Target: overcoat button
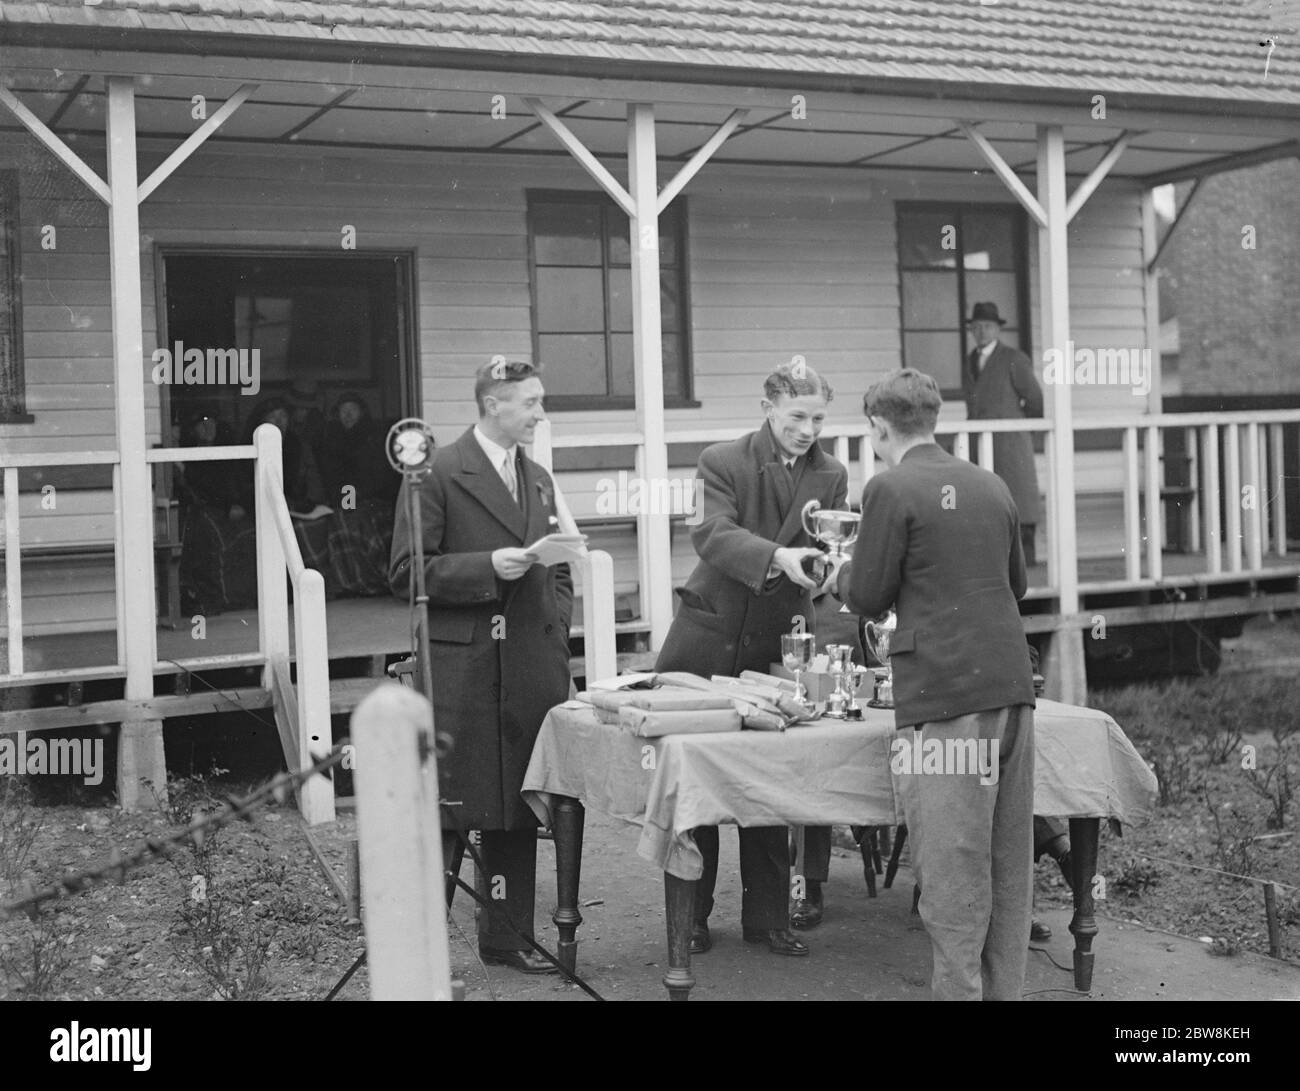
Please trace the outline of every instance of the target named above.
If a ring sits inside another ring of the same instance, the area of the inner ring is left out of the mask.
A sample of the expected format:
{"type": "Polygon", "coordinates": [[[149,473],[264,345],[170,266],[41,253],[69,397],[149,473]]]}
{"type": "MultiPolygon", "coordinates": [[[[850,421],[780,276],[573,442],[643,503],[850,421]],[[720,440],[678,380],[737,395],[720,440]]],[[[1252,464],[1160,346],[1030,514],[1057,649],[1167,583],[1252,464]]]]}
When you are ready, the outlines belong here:
{"type": "Polygon", "coordinates": [[[547,624],[544,630],[546,634],[550,634],[553,632],[554,628],[553,624],[547,624]]]}
{"type": "Polygon", "coordinates": [[[742,646],[749,646],[751,641],[751,637],[749,635],[745,635],[742,640],[742,646]]]}

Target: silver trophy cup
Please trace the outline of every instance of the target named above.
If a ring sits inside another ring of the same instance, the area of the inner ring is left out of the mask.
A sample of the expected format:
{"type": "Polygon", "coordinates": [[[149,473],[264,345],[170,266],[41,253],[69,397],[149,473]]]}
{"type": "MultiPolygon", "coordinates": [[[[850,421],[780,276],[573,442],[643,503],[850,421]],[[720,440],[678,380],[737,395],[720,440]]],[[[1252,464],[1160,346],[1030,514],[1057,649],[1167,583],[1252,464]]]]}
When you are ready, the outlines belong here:
{"type": "Polygon", "coordinates": [[[802,525],[810,536],[828,546],[834,554],[840,555],[856,541],[862,515],[850,511],[822,510],[819,500],[812,499],[803,507],[801,514],[802,525]]]}
{"type": "Polygon", "coordinates": [[[866,620],[862,627],[863,640],[867,647],[880,662],[885,665],[885,677],[877,681],[875,698],[872,703],[877,707],[894,708],[892,685],[892,666],[890,662],[890,647],[892,638],[897,629],[897,616],[895,610],[889,609],[879,620],[866,620]]]}

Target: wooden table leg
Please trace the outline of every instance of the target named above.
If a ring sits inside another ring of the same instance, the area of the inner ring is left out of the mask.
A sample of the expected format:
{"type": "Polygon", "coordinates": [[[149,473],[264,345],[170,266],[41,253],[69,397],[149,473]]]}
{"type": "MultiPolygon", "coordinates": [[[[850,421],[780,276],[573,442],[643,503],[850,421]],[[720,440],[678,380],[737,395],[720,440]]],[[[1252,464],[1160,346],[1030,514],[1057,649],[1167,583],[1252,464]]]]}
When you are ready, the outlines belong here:
{"type": "Polygon", "coordinates": [[[672,1001],[686,1001],[695,982],[690,969],[690,939],[694,921],[695,880],[684,880],[665,872],[665,902],[669,956],[669,969],[662,980],[672,1001]]]}
{"type": "Polygon", "coordinates": [[[552,918],[558,930],[559,936],[557,955],[562,965],[570,972],[575,972],[577,948],[576,931],[583,919],[578,909],[579,883],[585,812],[581,802],[573,798],[559,797],[553,806],[552,811],[557,880],[557,907],[552,918]]]}
{"type": "Polygon", "coordinates": [[[1093,940],[1098,931],[1094,916],[1093,881],[1096,874],[1100,818],[1071,818],[1069,822],[1074,912],[1069,928],[1075,939],[1073,958],[1075,989],[1082,992],[1090,992],[1094,965],[1094,954],[1091,949],[1093,940]]]}

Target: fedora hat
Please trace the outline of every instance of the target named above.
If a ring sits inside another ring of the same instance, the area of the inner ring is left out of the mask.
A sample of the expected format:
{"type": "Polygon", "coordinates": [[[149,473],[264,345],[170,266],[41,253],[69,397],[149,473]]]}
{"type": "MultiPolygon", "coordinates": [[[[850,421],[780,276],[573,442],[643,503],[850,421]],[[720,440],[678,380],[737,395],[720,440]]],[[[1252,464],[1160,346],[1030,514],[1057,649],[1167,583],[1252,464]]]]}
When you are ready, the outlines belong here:
{"type": "Polygon", "coordinates": [[[993,321],[1004,327],[1007,321],[1000,316],[996,303],[990,302],[976,302],[973,306],[972,314],[968,321],[970,323],[981,321],[993,321]]]}

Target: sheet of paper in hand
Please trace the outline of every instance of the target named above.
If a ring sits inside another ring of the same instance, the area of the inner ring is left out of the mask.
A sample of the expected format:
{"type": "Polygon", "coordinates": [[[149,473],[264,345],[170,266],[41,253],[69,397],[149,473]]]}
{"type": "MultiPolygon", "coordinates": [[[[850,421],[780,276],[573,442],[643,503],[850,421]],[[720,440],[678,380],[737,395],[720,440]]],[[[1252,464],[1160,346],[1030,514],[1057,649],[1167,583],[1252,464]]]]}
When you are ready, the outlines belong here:
{"type": "Polygon", "coordinates": [[[548,566],[564,563],[576,563],[586,555],[586,536],[582,534],[567,534],[558,533],[545,536],[527,548],[526,552],[534,558],[536,563],[548,566]]]}

